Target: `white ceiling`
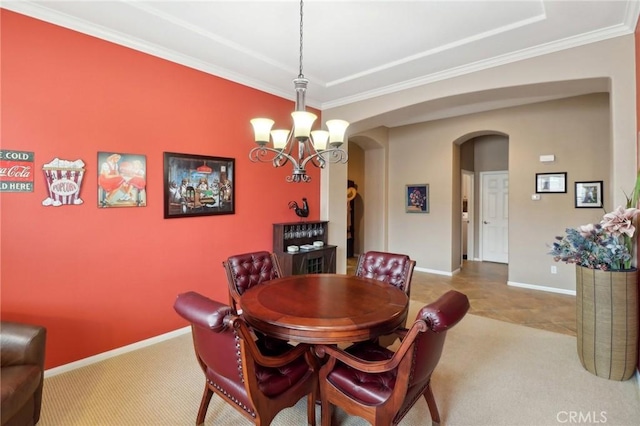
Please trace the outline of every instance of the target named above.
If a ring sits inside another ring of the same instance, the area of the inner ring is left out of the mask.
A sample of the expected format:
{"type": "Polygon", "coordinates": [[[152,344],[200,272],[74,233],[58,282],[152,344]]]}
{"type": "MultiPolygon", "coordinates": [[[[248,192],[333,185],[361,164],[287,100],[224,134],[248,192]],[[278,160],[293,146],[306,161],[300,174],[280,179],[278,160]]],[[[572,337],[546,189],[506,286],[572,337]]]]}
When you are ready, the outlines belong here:
{"type": "MultiPolygon", "coordinates": [[[[303,73],[310,81],[307,97],[307,105],[325,109],[539,55],[627,34],[633,33],[640,11],[640,0],[572,1],[542,0],[497,1],[346,1],[306,0],[304,6],[304,28],[303,73]]],[[[286,98],[293,99],[293,80],[299,72],[299,2],[295,0],[267,1],[90,1],[31,1],[3,0],[2,7],[104,39],[235,81],[286,98]]],[[[505,106],[497,92],[476,101],[477,110],[505,106]]],[[[547,96],[552,97],[562,92],[560,87],[554,87],[547,96]]],[[[542,99],[536,90],[531,90],[532,99],[542,99]]],[[[524,96],[520,94],[516,103],[524,103],[524,96]]]]}

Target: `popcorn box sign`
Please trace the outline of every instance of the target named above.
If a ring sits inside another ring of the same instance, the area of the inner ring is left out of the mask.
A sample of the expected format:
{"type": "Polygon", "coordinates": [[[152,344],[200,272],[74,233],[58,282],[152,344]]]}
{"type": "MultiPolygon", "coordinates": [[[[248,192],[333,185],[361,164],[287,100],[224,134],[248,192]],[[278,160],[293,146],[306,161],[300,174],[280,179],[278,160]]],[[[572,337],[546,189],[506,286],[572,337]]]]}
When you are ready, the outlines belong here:
{"type": "Polygon", "coordinates": [[[41,203],[45,206],[78,205],[82,204],[83,200],[79,196],[81,186],[85,171],[84,167],[85,163],[81,160],[69,161],[56,158],[49,163],[43,166],[43,171],[48,191],[48,197],[41,203]]]}
{"type": "Polygon", "coordinates": [[[32,152],[9,150],[0,150],[0,192],[33,192],[34,186],[33,179],[34,153],[32,152]]]}

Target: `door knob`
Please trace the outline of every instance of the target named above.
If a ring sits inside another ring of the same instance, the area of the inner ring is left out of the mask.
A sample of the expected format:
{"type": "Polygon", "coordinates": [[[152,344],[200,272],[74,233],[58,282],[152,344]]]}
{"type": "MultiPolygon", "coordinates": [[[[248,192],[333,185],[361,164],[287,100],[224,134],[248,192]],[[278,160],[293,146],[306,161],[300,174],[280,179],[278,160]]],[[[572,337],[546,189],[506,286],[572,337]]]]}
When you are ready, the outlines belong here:
{"type": "Polygon", "coordinates": [[[483,221],[484,224],[488,224],[491,222],[483,221]]]}

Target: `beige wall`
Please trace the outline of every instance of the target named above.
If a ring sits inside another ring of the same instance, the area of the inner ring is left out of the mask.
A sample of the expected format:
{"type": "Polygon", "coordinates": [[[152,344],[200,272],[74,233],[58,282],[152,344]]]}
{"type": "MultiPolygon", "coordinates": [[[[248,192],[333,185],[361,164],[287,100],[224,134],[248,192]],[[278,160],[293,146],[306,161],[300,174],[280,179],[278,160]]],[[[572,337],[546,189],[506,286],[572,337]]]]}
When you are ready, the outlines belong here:
{"type": "MultiPolygon", "coordinates": [[[[574,209],[574,181],[604,180],[604,203],[608,209],[613,208],[610,160],[612,153],[609,119],[609,98],[607,94],[594,94],[413,125],[392,129],[389,138],[390,154],[389,251],[409,253],[421,268],[439,271],[453,271],[459,267],[458,221],[453,221],[451,213],[459,198],[455,182],[459,180],[459,163],[454,156],[460,151],[451,148],[457,140],[480,129],[488,129],[508,135],[509,207],[509,281],[513,283],[570,290],[574,289],[573,267],[558,264],[558,274],[550,274],[550,267],[554,262],[548,253],[548,244],[567,227],[598,221],[603,213],[598,209],[574,209]],[[430,183],[430,214],[404,214],[402,188],[408,183],[430,183]],[[543,194],[540,201],[533,201],[535,175],[539,172],[568,172],[567,194],[543,194]],[[541,154],[554,154],[557,162],[550,164],[538,162],[541,154]]],[[[503,168],[499,161],[492,165],[483,164],[482,169],[503,168]]],[[[492,148],[500,145],[497,140],[485,145],[492,148]]],[[[488,149],[496,159],[495,149],[488,149]]],[[[487,154],[478,158],[490,158],[487,154]]]]}
{"type": "Polygon", "coordinates": [[[357,187],[358,192],[354,202],[354,221],[352,225],[354,242],[354,255],[356,256],[362,252],[364,237],[364,204],[366,201],[366,184],[364,172],[365,158],[365,152],[360,146],[353,142],[349,142],[348,155],[349,153],[348,170],[348,179],[353,181],[357,187]]]}
{"type": "Polygon", "coordinates": [[[365,252],[371,250],[386,250],[388,233],[388,163],[388,129],[384,127],[378,127],[349,138],[349,141],[355,143],[364,150],[364,175],[366,204],[363,204],[363,212],[362,241],[360,247],[360,252],[365,252]]]}
{"type": "MultiPolygon", "coordinates": [[[[375,117],[388,112],[451,96],[503,88],[513,88],[556,82],[569,82],[579,79],[609,79],[610,104],[606,113],[607,118],[597,130],[607,150],[607,156],[588,160],[593,173],[581,172],[579,177],[570,175],[570,181],[596,179],[599,174],[605,175],[605,203],[619,204],[625,201],[622,189],[635,181],[637,167],[636,162],[635,46],[632,34],[488,69],[323,111],[323,119],[342,118],[351,122],[350,135],[367,134],[376,124],[375,117]],[[608,134],[600,135],[604,128],[608,134]]],[[[368,184],[368,201],[378,197],[378,204],[373,204],[364,212],[374,211],[379,222],[366,220],[365,247],[371,232],[377,245],[383,243],[379,229],[384,229],[388,239],[383,249],[415,252],[418,269],[437,269],[445,274],[453,271],[452,225],[459,222],[452,198],[455,183],[451,174],[454,151],[450,145],[448,151],[438,143],[427,146],[427,140],[410,134],[406,129],[389,129],[389,133],[408,141],[401,147],[395,148],[396,138],[380,138],[382,152],[365,151],[368,177],[374,164],[384,174],[388,166],[389,179],[387,186],[388,204],[382,195],[372,196],[372,185],[368,184]],[[415,215],[408,221],[398,213],[399,179],[431,178],[432,192],[432,206],[440,215],[435,222],[430,215],[415,215]],[[441,174],[418,159],[436,158],[446,172],[441,174]],[[407,162],[413,168],[422,169],[418,176],[406,176],[402,169],[407,162]],[[420,233],[408,234],[413,222],[421,224],[420,233]],[[437,241],[438,250],[423,246],[422,241],[437,241]],[[421,223],[415,216],[428,216],[421,223]],[[400,245],[410,234],[412,239],[400,245]]],[[[509,281],[570,290],[574,286],[573,273],[560,264],[558,274],[551,276],[547,273],[551,260],[546,254],[536,258],[535,272],[528,274],[524,265],[530,264],[529,253],[519,246],[536,244],[531,253],[547,253],[546,244],[566,226],[574,226],[593,220],[593,209],[576,209],[574,218],[561,218],[566,223],[555,221],[550,236],[539,230],[537,242],[511,238],[509,281]]],[[[531,150],[525,164],[540,166],[538,155],[554,152],[540,152],[540,143],[550,143],[557,156],[561,153],[566,163],[582,156],[582,145],[572,145],[555,135],[567,132],[577,135],[593,136],[594,123],[588,121],[591,112],[585,110],[585,118],[568,126],[560,119],[545,129],[532,127],[529,120],[540,121],[544,112],[533,109],[531,117],[522,118],[521,127],[531,127],[531,134],[523,135],[528,144],[519,148],[531,150]]],[[[476,121],[485,114],[474,114],[453,119],[465,124],[464,128],[452,129],[438,136],[451,141],[469,132],[481,133],[487,130],[476,121]]],[[[517,187],[511,187],[512,196],[530,203],[535,172],[533,168],[517,187]]],[[[330,187],[322,185],[321,190],[327,214],[345,215],[340,209],[343,203],[330,193],[330,187]]],[[[556,214],[555,202],[546,196],[531,209],[538,212],[540,206],[552,206],[548,213],[556,214]]],[[[509,152],[510,164],[514,164],[515,152],[509,152]]],[[[498,114],[518,109],[512,108],[487,114],[498,114]]],[[[567,209],[573,209],[573,201],[567,198],[567,209]]],[[[517,169],[514,173],[523,174],[526,169],[517,169]]],[[[516,218],[512,220],[523,221],[527,215],[516,218]]]]}
{"type": "Polygon", "coordinates": [[[508,138],[500,135],[488,135],[474,138],[474,166],[473,170],[477,172],[488,171],[499,171],[508,170],[509,165],[508,160],[508,138]]]}

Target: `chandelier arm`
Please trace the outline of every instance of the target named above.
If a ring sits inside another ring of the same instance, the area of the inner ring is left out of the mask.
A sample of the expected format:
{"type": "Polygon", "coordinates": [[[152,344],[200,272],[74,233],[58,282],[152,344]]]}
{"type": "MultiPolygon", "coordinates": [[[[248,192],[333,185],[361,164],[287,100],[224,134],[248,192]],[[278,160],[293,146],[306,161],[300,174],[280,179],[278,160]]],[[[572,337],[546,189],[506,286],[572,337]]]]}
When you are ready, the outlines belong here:
{"type": "Polygon", "coordinates": [[[314,153],[307,157],[301,162],[300,167],[304,169],[307,163],[311,161],[315,165],[320,168],[323,168],[327,162],[332,163],[346,163],[348,160],[348,154],[344,150],[337,148],[333,148],[314,153]],[[325,153],[329,155],[329,158],[325,157],[325,153]]]}
{"type": "Polygon", "coordinates": [[[272,162],[273,166],[277,168],[287,164],[289,161],[293,164],[295,169],[299,167],[298,162],[295,158],[288,153],[283,150],[279,150],[265,146],[259,146],[254,148],[250,151],[249,156],[250,160],[254,162],[272,162]],[[271,159],[267,158],[268,153],[273,153],[274,157],[271,159]]]}

